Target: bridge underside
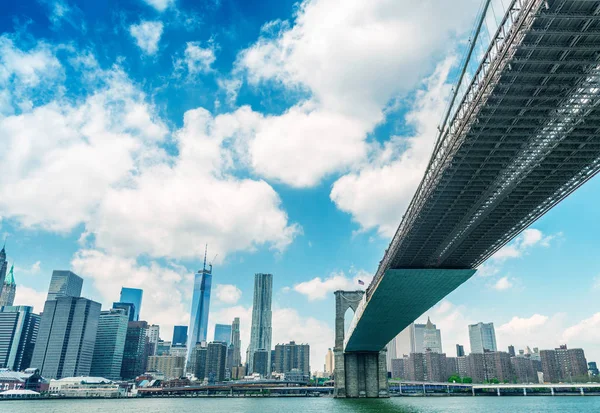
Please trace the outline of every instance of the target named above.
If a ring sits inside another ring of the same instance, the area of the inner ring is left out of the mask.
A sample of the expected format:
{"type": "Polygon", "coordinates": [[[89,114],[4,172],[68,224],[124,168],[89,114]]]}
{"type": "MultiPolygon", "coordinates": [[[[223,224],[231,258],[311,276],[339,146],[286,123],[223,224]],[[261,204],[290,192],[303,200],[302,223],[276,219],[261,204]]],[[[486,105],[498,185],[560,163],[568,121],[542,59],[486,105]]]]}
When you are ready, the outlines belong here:
{"type": "Polygon", "coordinates": [[[398,270],[388,270],[377,289],[368,301],[363,301],[356,311],[354,321],[348,332],[344,348],[346,353],[351,352],[369,351],[376,352],[384,348],[396,335],[444,297],[470,278],[476,271],[472,269],[400,269],[398,270]]]}

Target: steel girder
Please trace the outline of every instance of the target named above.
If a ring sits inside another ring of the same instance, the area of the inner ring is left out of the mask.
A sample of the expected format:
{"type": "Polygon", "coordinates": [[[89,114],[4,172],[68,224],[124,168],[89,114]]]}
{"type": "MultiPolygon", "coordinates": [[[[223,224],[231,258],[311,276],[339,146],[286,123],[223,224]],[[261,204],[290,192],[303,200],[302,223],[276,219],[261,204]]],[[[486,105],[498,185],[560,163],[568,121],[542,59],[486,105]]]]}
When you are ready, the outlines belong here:
{"type": "Polygon", "coordinates": [[[443,127],[423,180],[413,198],[368,290],[368,295],[373,292],[386,270],[401,268],[475,268],[534,221],[600,171],[600,1],[556,0],[513,0],[462,100],[449,110],[449,123],[443,127]]]}

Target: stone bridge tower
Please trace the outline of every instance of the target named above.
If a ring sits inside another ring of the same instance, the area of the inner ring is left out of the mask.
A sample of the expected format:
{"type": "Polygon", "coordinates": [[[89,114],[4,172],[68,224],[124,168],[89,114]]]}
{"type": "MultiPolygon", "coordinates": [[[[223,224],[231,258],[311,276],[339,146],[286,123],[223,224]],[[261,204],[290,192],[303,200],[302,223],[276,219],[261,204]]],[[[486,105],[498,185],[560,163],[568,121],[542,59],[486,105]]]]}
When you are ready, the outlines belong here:
{"type": "Polygon", "coordinates": [[[345,398],[368,397],[372,398],[383,397],[389,397],[386,358],[386,349],[379,352],[360,352],[344,353],[344,346],[345,334],[344,317],[348,307],[356,312],[364,296],[364,291],[335,291],[336,306],[335,323],[335,339],[334,356],[335,360],[334,377],[335,385],[334,396],[338,398],[345,398]]]}

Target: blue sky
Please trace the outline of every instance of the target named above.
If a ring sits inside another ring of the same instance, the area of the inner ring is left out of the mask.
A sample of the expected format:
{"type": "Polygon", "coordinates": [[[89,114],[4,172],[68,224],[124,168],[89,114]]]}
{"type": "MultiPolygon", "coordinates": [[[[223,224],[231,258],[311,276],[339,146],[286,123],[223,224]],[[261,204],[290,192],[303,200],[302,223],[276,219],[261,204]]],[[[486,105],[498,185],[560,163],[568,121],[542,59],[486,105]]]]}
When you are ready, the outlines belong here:
{"type": "MultiPolygon", "coordinates": [[[[274,342],[293,340],[311,343],[313,369],[321,369],[326,349],[333,344],[333,290],[358,287],[357,280],[369,281],[419,181],[427,160],[480,0],[436,1],[381,0],[340,2],[332,0],[290,1],[222,1],[144,0],[89,2],[34,0],[3,4],[0,20],[0,144],[3,150],[0,180],[0,232],[8,237],[7,250],[18,283],[17,302],[41,309],[52,270],[69,268],[84,277],[84,295],[108,305],[117,298],[121,285],[145,289],[142,318],[161,326],[161,337],[170,340],[173,324],[187,324],[193,272],[201,266],[204,244],[209,243],[209,260],[214,260],[214,289],[210,324],[241,317],[243,346],[247,346],[254,272],[274,273],[274,342]]],[[[591,361],[600,357],[600,314],[596,305],[600,282],[597,206],[600,181],[595,178],[489,260],[474,278],[427,313],[442,330],[444,350],[453,356],[456,342],[468,345],[467,323],[493,320],[500,345],[552,347],[562,343],[584,347],[591,361]]]]}

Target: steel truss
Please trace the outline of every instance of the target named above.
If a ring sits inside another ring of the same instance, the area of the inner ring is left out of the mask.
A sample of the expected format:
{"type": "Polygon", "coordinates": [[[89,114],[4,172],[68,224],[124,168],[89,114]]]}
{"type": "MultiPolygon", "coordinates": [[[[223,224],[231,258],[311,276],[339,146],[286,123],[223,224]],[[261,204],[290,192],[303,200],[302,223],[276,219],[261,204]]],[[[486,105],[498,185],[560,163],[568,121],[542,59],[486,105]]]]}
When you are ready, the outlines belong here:
{"type": "Polygon", "coordinates": [[[475,268],[551,208],[600,171],[600,0],[513,0],[470,82],[469,87],[460,100],[452,101],[425,174],[381,262],[367,293],[369,298],[387,270],[403,268],[475,268]]]}

